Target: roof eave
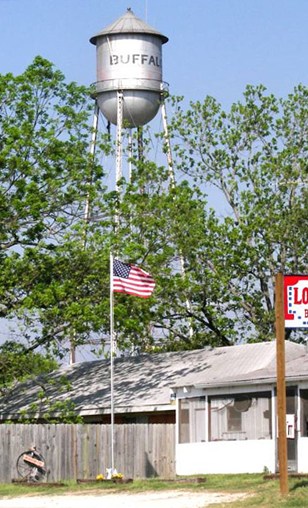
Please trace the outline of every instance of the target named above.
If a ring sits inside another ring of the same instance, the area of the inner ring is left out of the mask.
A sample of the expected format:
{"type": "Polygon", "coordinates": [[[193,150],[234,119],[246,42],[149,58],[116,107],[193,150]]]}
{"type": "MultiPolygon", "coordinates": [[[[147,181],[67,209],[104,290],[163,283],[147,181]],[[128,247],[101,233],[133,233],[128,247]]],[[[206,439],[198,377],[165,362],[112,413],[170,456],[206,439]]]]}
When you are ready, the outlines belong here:
{"type": "Polygon", "coordinates": [[[140,31],[131,31],[133,30],[125,32],[123,31],[117,31],[109,33],[106,33],[103,31],[96,34],[89,39],[89,42],[94,45],[96,45],[97,39],[102,37],[106,37],[116,35],[127,35],[131,34],[136,35],[147,35],[151,36],[156,37],[161,40],[162,44],[164,44],[168,42],[169,38],[163,34],[140,31]]]}
{"type": "MultiPolygon", "coordinates": [[[[191,386],[197,389],[221,388],[222,387],[244,386],[249,385],[249,386],[263,384],[277,384],[277,376],[271,376],[269,377],[259,378],[247,380],[243,379],[235,380],[231,380],[214,383],[197,383],[191,386]]],[[[285,380],[288,383],[303,381],[308,381],[308,377],[306,373],[302,375],[296,375],[286,376],[285,380]]],[[[173,388],[180,388],[179,386],[173,388]]]]}
{"type": "MultiPolygon", "coordinates": [[[[162,404],[143,406],[117,406],[115,412],[117,414],[138,413],[159,412],[163,412],[171,410],[175,410],[175,406],[170,403],[168,404],[162,404]]],[[[81,416],[91,415],[110,414],[110,407],[105,408],[91,409],[82,409],[77,413],[81,416]]]]}

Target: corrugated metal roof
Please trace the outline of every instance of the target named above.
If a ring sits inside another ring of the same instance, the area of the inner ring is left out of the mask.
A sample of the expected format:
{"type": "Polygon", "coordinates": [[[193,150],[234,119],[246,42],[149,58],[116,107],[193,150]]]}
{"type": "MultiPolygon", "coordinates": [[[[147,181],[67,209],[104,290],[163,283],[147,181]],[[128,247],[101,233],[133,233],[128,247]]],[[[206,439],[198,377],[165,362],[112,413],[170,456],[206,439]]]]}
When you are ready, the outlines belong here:
{"type": "Polygon", "coordinates": [[[90,42],[95,45],[98,37],[110,35],[121,34],[147,34],[156,36],[161,39],[162,43],[166,43],[168,41],[168,37],[167,37],[137,17],[135,15],[129,7],[126,13],[114,22],[95,35],[90,38],[90,42]]]}
{"type": "MultiPolygon", "coordinates": [[[[206,358],[209,368],[198,374],[193,372],[185,381],[185,385],[189,384],[198,387],[221,386],[226,386],[230,384],[237,384],[241,382],[264,382],[272,380],[276,377],[276,341],[268,342],[239,345],[232,347],[227,347],[217,348],[210,351],[206,358]]],[[[305,346],[287,341],[286,342],[286,357],[288,361],[292,360],[305,354],[305,346]]],[[[181,381],[175,387],[185,386],[181,381]]]]}
{"type": "MultiPolygon", "coordinates": [[[[276,371],[276,342],[250,344],[200,350],[157,354],[115,359],[114,366],[115,413],[139,412],[170,409],[170,388],[188,386],[211,388],[249,383],[270,382],[275,381],[276,371]]],[[[59,400],[72,399],[79,414],[101,414],[110,412],[110,360],[99,360],[90,362],[84,362],[60,369],[48,375],[47,395],[54,402],[59,400]],[[64,376],[70,385],[71,390],[62,392],[58,389],[64,376]]],[[[21,384],[9,395],[0,399],[0,413],[2,419],[18,414],[20,410],[29,408],[32,403],[38,400],[38,394],[41,390],[42,379],[38,379],[39,382],[31,381],[21,384]]],[[[286,366],[287,376],[293,377],[297,374],[301,380],[304,376],[308,380],[308,357],[305,346],[286,341],[286,366]]]]}

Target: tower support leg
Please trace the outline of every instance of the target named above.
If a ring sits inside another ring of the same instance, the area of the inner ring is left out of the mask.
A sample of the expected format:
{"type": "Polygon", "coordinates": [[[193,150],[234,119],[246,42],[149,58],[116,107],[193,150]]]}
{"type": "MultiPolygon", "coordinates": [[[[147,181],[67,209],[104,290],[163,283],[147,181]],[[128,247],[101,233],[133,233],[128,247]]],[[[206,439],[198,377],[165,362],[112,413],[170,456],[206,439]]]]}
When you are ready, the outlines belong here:
{"type": "Polygon", "coordinates": [[[123,91],[117,91],[117,118],[116,141],[116,182],[115,186],[118,193],[119,191],[119,183],[122,177],[122,140],[123,118],[123,91]]]}
{"type": "Polygon", "coordinates": [[[163,124],[164,134],[164,141],[167,151],[167,158],[169,177],[170,184],[172,188],[175,186],[175,179],[173,166],[173,162],[171,146],[169,133],[168,130],[168,126],[166,108],[164,100],[161,105],[162,120],[163,124]]]}
{"type": "MultiPolygon", "coordinates": [[[[99,109],[97,101],[96,100],[93,118],[93,122],[91,138],[89,152],[92,160],[94,158],[95,152],[97,136],[98,126],[99,113],[99,109]]],[[[90,217],[90,193],[88,190],[87,194],[85,206],[84,217],[86,223],[89,221],[90,217]]],[[[91,174],[88,183],[90,186],[92,182],[92,176],[91,174]]]]}
{"type": "MultiPolygon", "coordinates": [[[[168,168],[170,187],[173,188],[175,187],[175,177],[174,173],[172,152],[169,133],[168,128],[167,115],[165,101],[162,101],[161,108],[162,118],[164,133],[164,140],[166,148],[168,168]]],[[[179,258],[180,256],[180,266],[182,277],[185,278],[185,262],[183,254],[180,249],[179,258]]],[[[191,302],[187,297],[186,302],[186,309],[191,316],[192,309],[191,302]]],[[[189,317],[189,335],[191,339],[193,336],[193,330],[191,320],[189,317]]]]}

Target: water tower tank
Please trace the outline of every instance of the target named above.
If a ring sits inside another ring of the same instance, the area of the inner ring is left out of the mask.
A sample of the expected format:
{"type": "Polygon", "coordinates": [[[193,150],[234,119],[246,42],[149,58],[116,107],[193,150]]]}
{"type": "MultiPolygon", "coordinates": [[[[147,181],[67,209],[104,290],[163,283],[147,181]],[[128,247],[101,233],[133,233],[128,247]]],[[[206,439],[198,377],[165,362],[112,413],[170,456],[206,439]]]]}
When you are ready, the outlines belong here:
{"type": "Polygon", "coordinates": [[[126,13],[116,21],[91,38],[90,42],[96,45],[97,61],[97,75],[96,90],[98,105],[104,116],[113,124],[117,124],[117,91],[123,91],[123,126],[135,127],[144,125],[154,118],[159,108],[162,90],[162,45],[169,39],[135,16],[129,8],[126,13]]]}

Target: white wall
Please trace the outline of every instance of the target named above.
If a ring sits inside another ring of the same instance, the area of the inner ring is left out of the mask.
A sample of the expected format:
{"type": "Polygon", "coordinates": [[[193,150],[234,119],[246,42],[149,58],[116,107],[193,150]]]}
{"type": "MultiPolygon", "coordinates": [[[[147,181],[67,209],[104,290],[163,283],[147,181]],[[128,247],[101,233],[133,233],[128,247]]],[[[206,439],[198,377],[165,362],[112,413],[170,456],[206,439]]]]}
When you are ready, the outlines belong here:
{"type": "MultiPolygon", "coordinates": [[[[176,474],[181,475],[210,474],[256,473],[263,472],[265,467],[271,472],[275,473],[275,447],[274,440],[266,440],[225,441],[213,442],[176,444],[176,474]]],[[[308,453],[306,453],[306,461],[308,461],[308,453]]],[[[307,446],[306,451],[308,451],[308,437],[307,440],[307,446]]]]}
{"type": "Polygon", "coordinates": [[[299,437],[298,440],[298,472],[301,473],[307,473],[308,471],[308,437],[299,437]]]}

